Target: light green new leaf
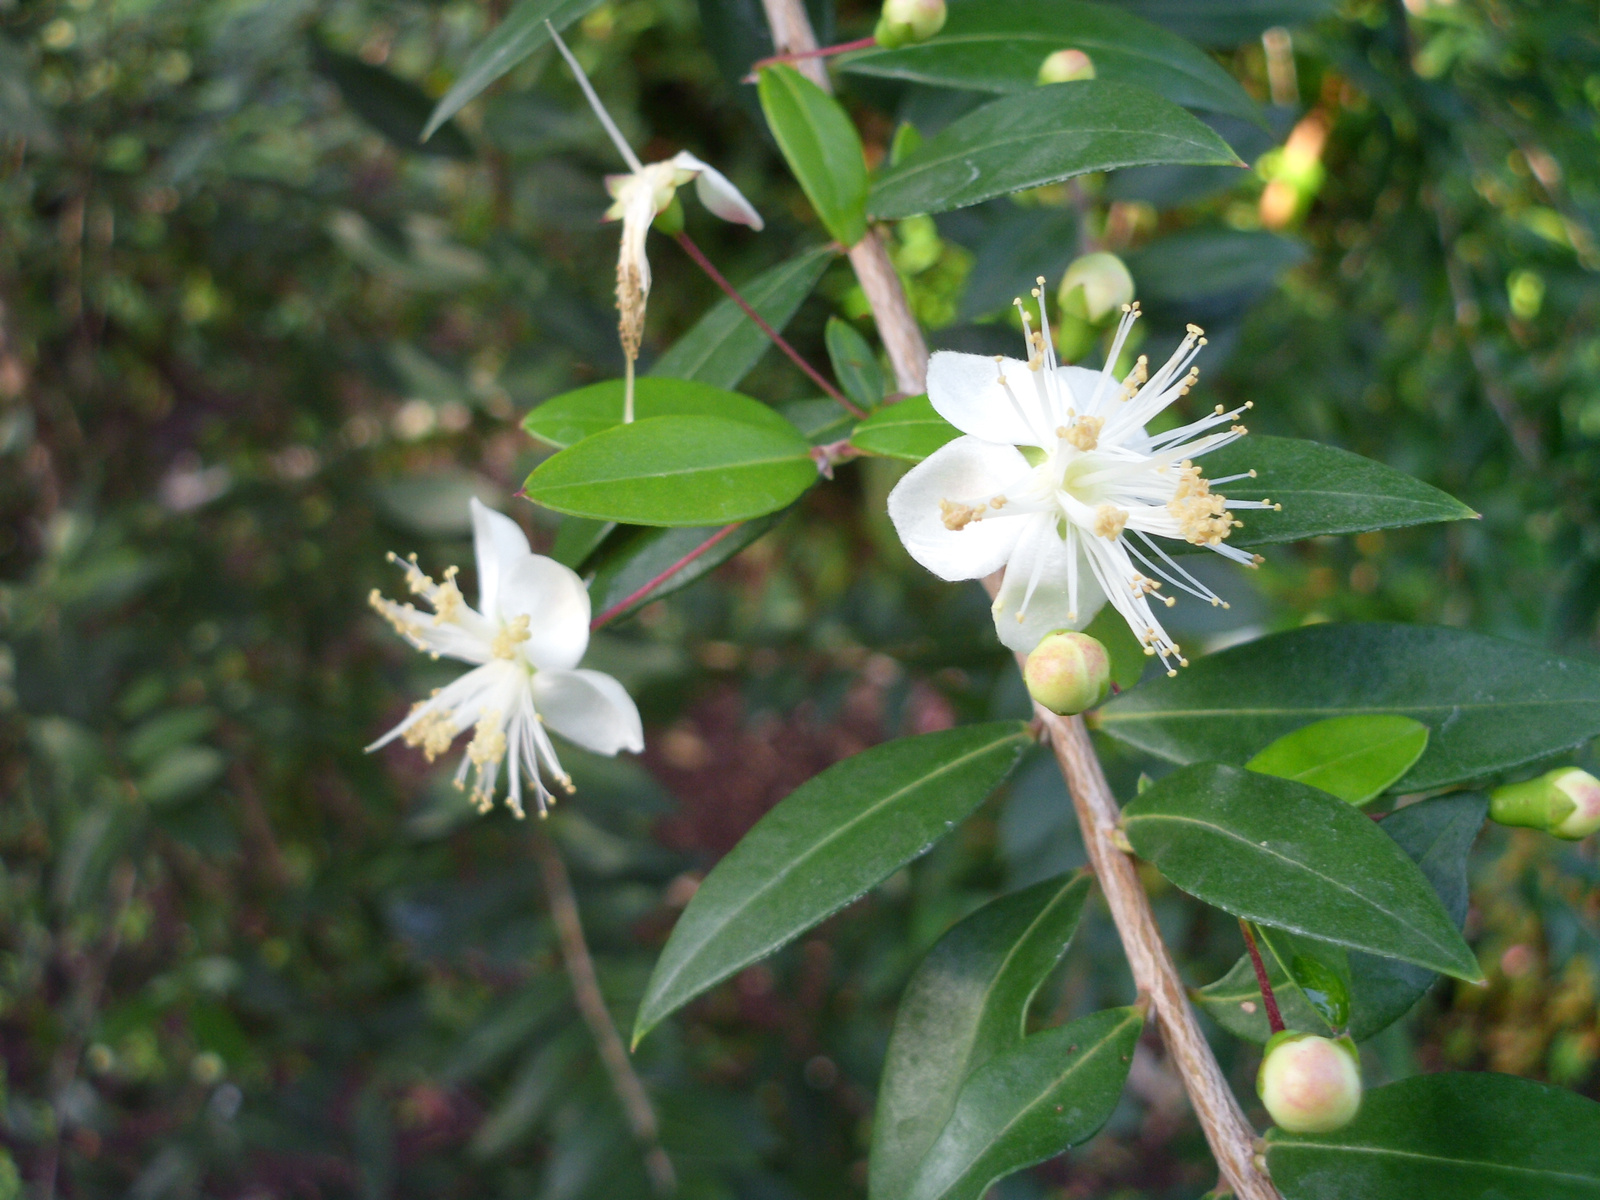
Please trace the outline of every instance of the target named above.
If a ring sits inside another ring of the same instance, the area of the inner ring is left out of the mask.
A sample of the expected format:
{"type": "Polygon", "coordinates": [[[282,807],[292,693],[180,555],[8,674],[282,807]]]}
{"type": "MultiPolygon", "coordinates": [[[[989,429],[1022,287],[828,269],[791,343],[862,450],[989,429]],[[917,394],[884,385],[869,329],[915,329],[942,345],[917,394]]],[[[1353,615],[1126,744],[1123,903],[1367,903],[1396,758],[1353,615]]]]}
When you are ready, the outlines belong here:
{"type": "Polygon", "coordinates": [[[893,50],[873,49],[842,60],[842,70],[940,87],[1007,93],[1034,90],[1041,64],[1053,52],[1072,47],[1090,55],[1098,79],[1143,85],[1178,105],[1229,114],[1259,122],[1260,110],[1229,73],[1188,41],[1125,12],[1076,0],[959,0],[949,5],[947,23],[934,39],[893,50]]]}
{"type": "Polygon", "coordinates": [[[1399,714],[1418,720],[1431,729],[1427,750],[1393,787],[1403,791],[1420,791],[1496,774],[1582,743],[1600,733],[1600,668],[1529,646],[1456,629],[1379,623],[1314,625],[1274,635],[1200,659],[1173,678],[1161,677],[1117,697],[1098,710],[1097,727],[1111,736],[1174,762],[1213,760],[1242,764],[1265,744],[1313,720],[1351,714],[1399,714]]]}
{"type": "Polygon", "coordinates": [[[472,53],[455,83],[438,102],[420,135],[425,142],[447,121],[492,83],[511,70],[549,40],[547,21],[559,31],[597,7],[601,0],[521,0],[472,53]]]}
{"type": "Polygon", "coordinates": [[[1371,1200],[1402,1197],[1406,1200],[1600,1200],[1600,1104],[1563,1089],[1506,1075],[1474,1072],[1417,1076],[1369,1091],[1355,1120],[1336,1132],[1316,1135],[1270,1130],[1267,1135],[1267,1167],[1284,1200],[1371,1200]]]}
{"type": "MultiPolygon", "coordinates": [[[[767,334],[748,317],[732,298],[724,298],[706,312],[697,323],[656,361],[650,375],[657,377],[674,377],[726,388],[736,387],[773,344],[767,334]]],[[[739,288],[747,303],[774,329],[781,333],[832,261],[835,251],[831,246],[814,247],[764,272],[739,288]]]]}
{"type": "MultiPolygon", "coordinates": [[[[780,433],[794,433],[793,425],[771,407],[737,393],[701,383],[678,379],[645,377],[635,382],[635,419],[669,416],[703,416],[720,417],[780,433]]],[[[531,410],[522,422],[524,430],[537,440],[563,450],[586,438],[622,423],[626,389],[623,380],[608,380],[550,398],[531,410]]]]}
{"type": "Polygon", "coordinates": [[[838,101],[791,67],[778,65],[761,69],[757,88],[762,108],[780,150],[824,226],[842,245],[853,246],[865,233],[868,183],[865,160],[859,133],[838,101]]]}
{"type": "Polygon", "coordinates": [[[933,409],[927,395],[919,395],[882,407],[857,427],[851,437],[851,444],[864,453],[918,462],[962,434],[933,409]]]}
{"type": "Polygon", "coordinates": [[[654,970],[635,1020],[634,1043],[664,1018],[701,993],[778,948],[854,900],[925,851],[967,817],[1012,770],[1029,740],[1026,727],[1014,721],[948,729],[877,746],[831,767],[790,794],[758,822],[706,878],[681,916],[654,970]]]}
{"type": "Polygon", "coordinates": [[[1412,860],[1364,814],[1328,794],[1305,785],[1214,763],[1202,763],[1174,772],[1142,793],[1123,811],[1123,827],[1134,850],[1179,888],[1236,916],[1387,957],[1398,958],[1472,982],[1482,978],[1477,963],[1430,884],[1412,860]]]}
{"type": "Polygon", "coordinates": [[[818,476],[809,443],[792,429],[768,428],[713,416],[659,416],[605,429],[545,460],[528,477],[523,490],[529,499],[562,513],[635,525],[684,526],[723,525],[773,513],[793,502],[818,476]]]}
{"type": "Polygon", "coordinates": [[[1061,180],[1086,172],[1157,163],[1224,165],[1239,161],[1217,133],[1168,100],[1133,85],[1094,80],[1051,85],[998,99],[957,120],[883,175],[873,187],[867,208],[875,219],[893,219],[960,208],[1000,195],[1061,180]]]}
{"type": "Polygon", "coordinates": [[[950,929],[930,951],[908,984],[899,1005],[884,1064],[874,1117],[869,1177],[870,1200],[906,1200],[916,1168],[950,1118],[965,1079],[979,1066],[1022,1041],[1026,1014],[1035,992],[1066,950],[1091,886],[1091,877],[1081,872],[1049,879],[985,905],[950,929]]]}
{"type": "Polygon", "coordinates": [[[1361,714],[1316,721],[1274,741],[1245,764],[1248,770],[1309,784],[1360,807],[1375,798],[1408,771],[1427,746],[1428,727],[1411,718],[1392,714],[1365,715],[1361,714]]]}
{"type": "Polygon", "coordinates": [[[722,533],[728,526],[673,528],[630,526],[619,528],[591,558],[587,567],[594,572],[589,589],[595,615],[608,612],[697,550],[699,555],[653,586],[648,594],[633,601],[613,615],[612,620],[620,620],[653,601],[688,586],[747,548],[779,522],[785,514],[778,512],[740,524],[730,533],[722,533]],[[716,543],[701,552],[701,547],[714,539],[716,543]]]}
{"type": "Polygon", "coordinates": [[[1032,1036],[978,1068],[962,1088],[955,1110],[911,1181],[908,1200],[979,1200],[996,1180],[1087,1140],[1102,1127],[1118,1103],[1143,1023],[1142,1009],[1111,1009],[1032,1036]]]}
{"type": "Polygon", "coordinates": [[[876,355],[864,337],[849,323],[837,317],[829,317],[825,332],[825,342],[836,379],[841,390],[860,407],[869,411],[877,407],[884,397],[883,374],[876,355]]]}

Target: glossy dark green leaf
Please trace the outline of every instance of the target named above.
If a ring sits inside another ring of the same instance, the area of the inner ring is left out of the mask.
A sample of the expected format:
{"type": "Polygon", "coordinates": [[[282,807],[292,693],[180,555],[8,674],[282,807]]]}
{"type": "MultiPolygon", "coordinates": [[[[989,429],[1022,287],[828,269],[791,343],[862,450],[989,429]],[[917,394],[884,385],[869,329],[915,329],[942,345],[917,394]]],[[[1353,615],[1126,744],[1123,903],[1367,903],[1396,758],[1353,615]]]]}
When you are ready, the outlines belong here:
{"type": "Polygon", "coordinates": [[[521,0],[505,18],[473,51],[454,84],[438,102],[421,131],[421,137],[427,139],[482,91],[549,41],[548,21],[558,32],[597,6],[601,0],[521,0]]]}
{"type": "Polygon", "coordinates": [[[1429,883],[1411,859],[1365,815],[1344,802],[1314,788],[1220,764],[1202,763],[1174,772],[1141,794],[1123,812],[1123,827],[1135,851],[1185,892],[1245,919],[1415,963],[1473,982],[1482,977],[1477,963],[1429,883]]]}
{"type": "Polygon", "coordinates": [[[1259,109],[1229,73],[1189,42],[1135,16],[1101,5],[1068,0],[959,0],[949,5],[946,25],[934,39],[892,50],[875,49],[851,56],[841,63],[842,70],[942,87],[1009,93],[1034,90],[1041,64],[1053,52],[1070,47],[1086,52],[1094,63],[1097,79],[1143,85],[1176,104],[1260,120],[1259,109]]]}
{"type": "Polygon", "coordinates": [[[1314,949],[1307,952],[1292,952],[1289,956],[1288,971],[1310,1005],[1330,1028],[1341,1031],[1349,1023],[1351,1008],[1350,984],[1344,973],[1329,964],[1328,956],[1317,954],[1314,949]]]}
{"type": "MultiPolygon", "coordinates": [[[[635,415],[637,419],[668,416],[717,416],[781,433],[795,431],[788,421],[769,406],[735,392],[697,382],[672,378],[645,377],[635,380],[635,415]]],[[[524,430],[539,441],[562,450],[586,438],[622,423],[626,388],[622,380],[609,380],[552,397],[531,410],[522,421],[524,430]]]]}
{"type": "Polygon", "coordinates": [[[1335,8],[1334,0],[1108,0],[1113,4],[1205,46],[1227,48],[1258,39],[1265,30],[1277,26],[1293,28],[1313,21],[1335,8]]]}
{"type": "MultiPolygon", "coordinates": [[[[725,388],[737,386],[773,344],[766,334],[728,297],[718,302],[677,342],[658,359],[651,370],[651,376],[680,378],[725,388]]],[[[813,290],[836,252],[829,246],[810,248],[738,287],[750,306],[774,329],[781,333],[802,303],[813,290]]]]}
{"type": "Polygon", "coordinates": [[[1025,206],[1012,203],[1001,206],[1001,210],[984,228],[982,234],[966,243],[977,255],[961,297],[960,316],[964,321],[980,318],[1008,308],[1018,292],[1019,281],[1029,280],[1040,274],[1057,281],[1078,253],[1078,214],[1072,207],[1025,206]]]}
{"type": "Polygon", "coordinates": [[[1046,880],[986,904],[949,930],[922,961],[900,1000],[879,1086],[870,1157],[869,1194],[873,1200],[905,1200],[916,1169],[954,1111],[962,1084],[977,1067],[1023,1040],[1025,1016],[1035,992],[1068,947],[1093,880],[1083,872],[1046,880]]]}
{"type": "Polygon", "coordinates": [[[579,569],[617,527],[615,522],[568,516],[562,518],[550,556],[559,562],[575,570],[579,569]]]}
{"type": "Polygon", "coordinates": [[[814,445],[823,445],[847,439],[857,422],[857,418],[839,405],[837,401],[827,397],[784,402],[776,406],[777,411],[794,426],[814,445]]]}
{"type": "Polygon", "coordinates": [[[1310,252],[1300,240],[1263,230],[1247,231],[1210,227],[1187,230],[1153,240],[1142,249],[1127,256],[1126,263],[1135,280],[1138,294],[1144,304],[1175,309],[1220,296],[1239,294],[1251,299],[1270,289],[1284,272],[1306,260],[1310,252]]]}
{"type": "Polygon", "coordinates": [[[933,409],[927,395],[918,395],[883,407],[857,426],[851,437],[852,444],[864,453],[918,462],[962,434],[933,409]]]}
{"type": "Polygon", "coordinates": [[[817,474],[809,443],[791,428],[768,428],[713,416],[659,416],[605,429],[545,460],[528,477],[523,489],[529,499],[562,513],[635,525],[682,526],[723,525],[766,515],[788,506],[815,481],[817,474]]]}
{"type": "Polygon", "coordinates": [[[1350,714],[1398,713],[1430,726],[1428,750],[1395,786],[1396,790],[1420,791],[1487,776],[1540,759],[1600,735],[1600,668],[1525,645],[1450,628],[1365,623],[1313,625],[1267,637],[1200,659],[1173,678],[1161,677],[1115,699],[1098,711],[1098,728],[1119,739],[1174,762],[1245,762],[1262,746],[1312,720],[1350,714]]]}
{"type": "Polygon", "coordinates": [[[1057,181],[1086,172],[1151,163],[1227,164],[1237,160],[1217,133],[1168,100],[1132,85],[1097,80],[1050,85],[993,101],[954,122],[877,180],[867,205],[874,218],[892,219],[965,207],[999,195],[1057,181]]]}
{"type": "MultiPolygon", "coordinates": [[[[1226,975],[1204,987],[1190,990],[1191,1000],[1234,1036],[1261,1044],[1267,1041],[1271,1033],[1262,997],[1252,963],[1247,954],[1240,957],[1226,975]]],[[[1263,936],[1261,950],[1281,1016],[1289,1029],[1327,1036],[1331,1029],[1266,943],[1263,936]]]]}
{"type": "Polygon", "coordinates": [[[864,337],[849,323],[837,317],[829,317],[825,332],[825,342],[838,386],[847,397],[866,410],[875,409],[884,397],[884,378],[877,357],[864,337]]]}
{"type": "Polygon", "coordinates": [[[1566,1090],[1506,1075],[1472,1071],[1418,1076],[1369,1091],[1355,1120],[1334,1133],[1314,1135],[1272,1130],[1267,1133],[1267,1168],[1285,1200],[1371,1200],[1394,1197],[1410,1200],[1600,1200],[1600,1104],[1566,1090]]]}
{"type": "Polygon", "coordinates": [[[722,533],[727,526],[668,528],[621,526],[586,564],[593,573],[590,588],[592,610],[597,616],[634,597],[641,588],[654,583],[647,595],[633,599],[610,616],[611,621],[622,619],[651,602],[690,585],[747,548],[779,522],[785,514],[778,512],[742,523],[730,533],[722,533]],[[685,563],[686,557],[700,550],[692,561],[685,563]],[[700,549],[715,538],[715,543],[705,550],[700,549]],[[663,580],[660,576],[672,569],[672,573],[663,580]]]}
{"type": "Polygon", "coordinates": [[[710,873],[684,911],[658,961],[635,1019],[634,1041],[699,994],[771,952],[846,905],[921,854],[967,817],[1012,770],[1029,740],[1025,726],[1013,721],[944,730],[880,745],[833,766],[793,792],[768,813],[710,873]]]}
{"type": "Polygon", "coordinates": [[[1244,764],[1249,770],[1309,784],[1359,807],[1376,797],[1408,771],[1427,747],[1428,727],[1413,719],[1394,714],[1357,714],[1314,722],[1275,740],[1244,764]]]}
{"type": "Polygon", "coordinates": [[[1254,470],[1258,476],[1219,485],[1217,489],[1232,499],[1269,499],[1281,506],[1281,511],[1241,510],[1234,515],[1242,524],[1229,539],[1230,544],[1251,547],[1302,540],[1306,538],[1472,518],[1478,514],[1443,491],[1374,460],[1313,441],[1249,435],[1199,459],[1208,478],[1219,479],[1254,470]]]}
{"type": "Polygon", "coordinates": [[[366,122],[403,150],[459,159],[473,157],[473,145],[456,125],[441,125],[435,138],[423,144],[419,139],[433,105],[425,93],[414,84],[357,58],[341,54],[319,45],[312,49],[317,70],[334,83],[346,104],[366,122]]]}
{"type": "Polygon", "coordinates": [[[769,126],[787,162],[825,228],[841,245],[852,246],[865,234],[868,181],[863,148],[855,126],[837,100],[790,66],[778,65],[761,69],[757,91],[769,126]]]}
{"type": "Polygon", "coordinates": [[[1087,1140],[1102,1127],[1118,1103],[1144,1019],[1140,1008],[1111,1009],[1032,1036],[978,1068],[963,1086],[953,1113],[911,1181],[908,1200],[980,1200],[994,1181],[1087,1140]]]}

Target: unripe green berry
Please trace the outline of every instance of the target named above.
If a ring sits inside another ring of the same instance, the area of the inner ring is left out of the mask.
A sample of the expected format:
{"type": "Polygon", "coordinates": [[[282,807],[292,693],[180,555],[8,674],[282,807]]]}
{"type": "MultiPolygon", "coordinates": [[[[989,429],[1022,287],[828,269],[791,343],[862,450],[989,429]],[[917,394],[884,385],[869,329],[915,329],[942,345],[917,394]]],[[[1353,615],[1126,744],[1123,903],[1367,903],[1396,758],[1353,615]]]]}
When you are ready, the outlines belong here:
{"type": "Polygon", "coordinates": [[[1095,79],[1096,73],[1092,59],[1084,51],[1069,48],[1056,51],[1045,58],[1038,71],[1038,83],[1045,84],[1071,82],[1095,79]]]}
{"type": "Polygon", "coordinates": [[[1097,639],[1081,632],[1062,630],[1046,635],[1028,656],[1024,670],[1024,677],[1031,697],[1048,709],[1060,715],[1078,714],[1101,703],[1109,696],[1111,682],[1109,657],[1105,648],[1097,639]]]}
{"type": "Polygon", "coordinates": [[[885,0],[874,35],[877,45],[887,49],[892,49],[931,38],[944,26],[947,14],[945,0],[885,0]]]}
{"type": "Polygon", "coordinates": [[[1108,252],[1097,252],[1080,257],[1069,266],[1058,291],[1058,300],[1063,314],[1084,318],[1093,323],[1098,323],[1131,302],[1134,296],[1134,283],[1127,268],[1120,258],[1108,252]]]}
{"type": "Polygon", "coordinates": [[[1334,1039],[1284,1030],[1270,1038],[1257,1077],[1257,1092],[1276,1126],[1292,1133],[1326,1133],[1339,1129],[1353,1119],[1361,1104],[1362,1088],[1358,1052],[1349,1036],[1334,1039]]]}
{"type": "Polygon", "coordinates": [[[1490,818],[1501,824],[1541,829],[1563,839],[1578,840],[1600,830],[1600,779],[1574,766],[1554,770],[1534,779],[1495,788],[1490,797],[1490,818]]]}

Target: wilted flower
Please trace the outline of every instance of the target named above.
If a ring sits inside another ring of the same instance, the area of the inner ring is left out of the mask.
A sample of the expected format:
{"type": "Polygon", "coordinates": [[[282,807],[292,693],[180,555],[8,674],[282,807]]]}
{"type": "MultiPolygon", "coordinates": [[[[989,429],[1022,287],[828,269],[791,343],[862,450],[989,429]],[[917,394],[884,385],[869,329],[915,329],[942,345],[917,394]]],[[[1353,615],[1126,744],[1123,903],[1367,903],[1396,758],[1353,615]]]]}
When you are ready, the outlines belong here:
{"type": "Polygon", "coordinates": [[[934,409],[964,433],[909,471],[888,497],[889,514],[910,554],[931,571],[948,580],[978,579],[1005,567],[1005,577],[992,607],[1000,640],[1014,650],[1029,652],[1048,631],[1083,628],[1108,598],[1149,654],[1158,655],[1171,673],[1185,660],[1152,611],[1150,596],[1170,606],[1175,600],[1159,592],[1164,582],[1216,605],[1222,601],[1156,543],[1152,537],[1179,538],[1250,566],[1260,559],[1224,542],[1237,523],[1233,509],[1273,507],[1268,501],[1229,500],[1211,487],[1244,476],[1208,481],[1192,459],[1242,436],[1246,429],[1232,422],[1248,407],[1215,411],[1180,427],[1150,436],[1144,425],[1192,388],[1199,371],[1189,365],[1206,341],[1194,325],[1170,359],[1151,376],[1143,355],[1119,384],[1112,373],[1138,308],[1126,308],[1102,372],[1057,364],[1045,315],[1042,276],[1032,295],[1039,300],[1041,328],[1036,331],[1022,308],[1028,360],[940,351],[931,358],[927,390],[934,409]]]}
{"type": "Polygon", "coordinates": [[[530,783],[541,816],[554,798],[544,778],[568,792],[572,790],[547,731],[601,755],[643,749],[642,724],[635,704],[618,681],[600,671],[576,669],[587,648],[591,607],[588,592],[575,572],[549,558],[534,554],[517,523],[473,500],[472,515],[479,588],[478,608],[468,606],[456,582],[457,567],[450,567],[437,582],[422,572],[414,557],[402,563],[410,592],[426,601],[432,612],[384,599],[375,588],[368,600],[409,643],[423,651],[473,664],[475,668],[414,706],[408,717],[367,749],[372,751],[399,737],[432,760],[446,752],[461,733],[474,730],[454,782],[464,789],[469,772],[475,771],[471,794],[481,812],[492,808],[502,762],[507,763],[508,806],[520,819],[524,778],[530,783]]]}

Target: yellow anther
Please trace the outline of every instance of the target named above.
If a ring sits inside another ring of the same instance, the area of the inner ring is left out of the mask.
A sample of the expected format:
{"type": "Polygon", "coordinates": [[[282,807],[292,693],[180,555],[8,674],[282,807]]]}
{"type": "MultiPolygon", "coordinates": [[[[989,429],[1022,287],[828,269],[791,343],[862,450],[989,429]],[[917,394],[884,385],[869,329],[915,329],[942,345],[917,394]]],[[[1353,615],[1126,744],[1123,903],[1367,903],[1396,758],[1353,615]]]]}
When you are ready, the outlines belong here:
{"type": "Polygon", "coordinates": [[[491,644],[491,653],[494,658],[509,660],[515,657],[517,644],[530,640],[529,616],[523,613],[501,627],[491,644]]]}
{"type": "Polygon", "coordinates": [[[1101,504],[1095,511],[1093,533],[1110,541],[1115,541],[1120,538],[1130,514],[1126,511],[1110,504],[1101,504]]]}

